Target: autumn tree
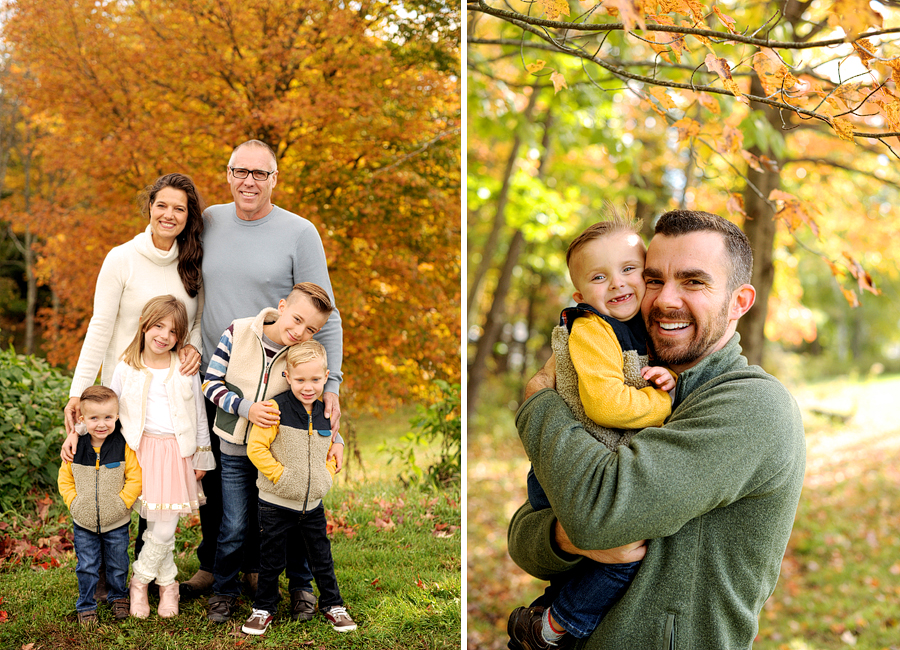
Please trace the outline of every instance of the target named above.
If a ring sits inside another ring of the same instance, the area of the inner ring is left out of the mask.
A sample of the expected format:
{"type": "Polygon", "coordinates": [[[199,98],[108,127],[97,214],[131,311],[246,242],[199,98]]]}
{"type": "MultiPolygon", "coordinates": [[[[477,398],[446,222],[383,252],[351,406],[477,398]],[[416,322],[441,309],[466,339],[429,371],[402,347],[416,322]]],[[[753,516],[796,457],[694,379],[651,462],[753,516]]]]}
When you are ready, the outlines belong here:
{"type": "MultiPolygon", "coordinates": [[[[756,258],[752,283],[758,288],[758,303],[741,323],[742,345],[751,361],[760,363],[766,333],[771,339],[815,336],[815,323],[787,316],[798,311],[803,296],[796,281],[780,281],[781,294],[769,296],[778,273],[792,275],[797,255],[810,255],[831,272],[836,286],[851,305],[879,292],[869,270],[885,268],[871,236],[886,238],[897,211],[884,198],[897,195],[896,157],[900,154],[900,51],[896,47],[895,9],[873,10],[866,1],[702,4],[682,1],[639,3],[628,0],[566,2],[562,0],[539,0],[537,3],[472,1],[467,4],[470,78],[520,96],[519,106],[530,101],[528,88],[540,79],[544,93],[573,97],[569,104],[583,113],[587,104],[596,107],[589,119],[605,136],[620,142],[607,147],[599,159],[592,154],[579,156],[574,149],[585,146],[577,138],[569,138],[570,155],[583,161],[593,157],[610,186],[610,178],[636,185],[623,199],[641,212],[635,196],[638,180],[654,179],[668,202],[653,208],[688,207],[718,212],[741,224],[750,237],[756,258]],[[832,177],[848,192],[822,202],[832,177]],[[635,142],[654,143],[667,159],[633,149],[635,142]],[[643,136],[635,137],[635,127],[640,124],[643,136]],[[631,177],[635,168],[647,174],[631,177]]],[[[588,175],[575,178],[582,192],[596,193],[588,175]]]]}
{"type": "Polygon", "coordinates": [[[39,147],[45,173],[51,169],[63,178],[36,224],[43,280],[59,295],[59,308],[44,311],[44,326],[58,333],[45,349],[51,362],[73,366],[90,313],[94,279],[105,252],[146,226],[133,201],[139,190],[164,172],[188,172],[211,203],[230,201],[224,169],[232,147],[253,137],[271,144],[278,157],[279,179],[274,202],[311,220],[322,234],[339,308],[344,319],[346,392],[365,402],[376,394],[379,406],[418,393],[431,378],[458,380],[460,193],[459,13],[451,4],[364,1],[348,4],[275,0],[83,2],[79,0],[22,0],[8,4],[2,36],[17,59],[15,90],[30,113],[51,130],[39,147]]]}

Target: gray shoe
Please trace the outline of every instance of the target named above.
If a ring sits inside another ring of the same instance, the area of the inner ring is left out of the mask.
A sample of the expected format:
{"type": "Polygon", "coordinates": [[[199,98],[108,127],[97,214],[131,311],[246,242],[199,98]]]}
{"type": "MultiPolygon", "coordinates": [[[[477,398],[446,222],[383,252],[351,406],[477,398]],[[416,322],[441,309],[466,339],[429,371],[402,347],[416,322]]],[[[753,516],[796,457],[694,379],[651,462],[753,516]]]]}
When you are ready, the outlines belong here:
{"type": "Polygon", "coordinates": [[[314,594],[306,591],[299,590],[290,592],[291,598],[291,619],[294,621],[306,621],[310,620],[314,617],[316,610],[316,598],[314,594]]]}

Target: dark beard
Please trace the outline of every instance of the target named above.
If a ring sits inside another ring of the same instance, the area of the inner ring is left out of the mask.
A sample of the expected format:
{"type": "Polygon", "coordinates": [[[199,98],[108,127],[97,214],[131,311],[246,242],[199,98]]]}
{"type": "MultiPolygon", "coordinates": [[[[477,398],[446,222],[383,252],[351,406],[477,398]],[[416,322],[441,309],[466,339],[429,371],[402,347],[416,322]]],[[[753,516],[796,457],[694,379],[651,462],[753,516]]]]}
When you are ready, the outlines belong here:
{"type": "MultiPolygon", "coordinates": [[[[729,305],[727,301],[709,324],[709,329],[702,331],[697,331],[695,336],[688,344],[686,348],[681,348],[680,345],[663,340],[661,345],[654,338],[652,334],[648,337],[648,344],[652,351],[654,362],[674,366],[691,364],[702,358],[712,346],[722,338],[728,326],[729,321],[727,317],[729,305]]],[[[645,319],[648,331],[653,331],[651,324],[662,319],[680,321],[697,324],[687,311],[678,311],[665,313],[654,307],[645,319]]]]}

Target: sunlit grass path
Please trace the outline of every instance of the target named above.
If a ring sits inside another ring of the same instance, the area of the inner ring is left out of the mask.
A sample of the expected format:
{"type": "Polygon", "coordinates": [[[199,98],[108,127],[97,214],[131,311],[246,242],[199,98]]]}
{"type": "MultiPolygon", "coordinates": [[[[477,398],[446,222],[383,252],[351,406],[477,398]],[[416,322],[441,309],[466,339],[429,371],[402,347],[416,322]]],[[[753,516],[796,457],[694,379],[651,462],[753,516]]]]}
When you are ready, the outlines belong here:
{"type": "MultiPolygon", "coordinates": [[[[760,616],[760,633],[753,648],[764,650],[828,650],[851,647],[864,650],[900,650],[900,415],[900,377],[893,376],[863,382],[833,381],[791,388],[803,410],[807,436],[808,462],[803,494],[779,584],[760,616]]],[[[529,465],[513,428],[513,411],[500,408],[468,424],[468,648],[505,648],[505,621],[511,608],[529,602],[542,591],[542,583],[523,574],[506,555],[506,526],[511,515],[525,498],[525,474],[529,465]]]]}

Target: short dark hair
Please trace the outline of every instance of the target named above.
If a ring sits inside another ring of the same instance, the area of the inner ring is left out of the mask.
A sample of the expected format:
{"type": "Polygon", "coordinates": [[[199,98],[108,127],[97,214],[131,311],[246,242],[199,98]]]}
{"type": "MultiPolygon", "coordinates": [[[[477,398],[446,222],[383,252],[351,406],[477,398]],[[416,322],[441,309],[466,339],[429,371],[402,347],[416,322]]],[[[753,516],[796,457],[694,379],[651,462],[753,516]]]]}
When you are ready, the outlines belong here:
{"type": "Polygon", "coordinates": [[[737,225],[717,215],[702,211],[682,210],[668,211],[660,217],[655,227],[655,234],[673,237],[695,232],[716,232],[722,236],[731,267],[728,279],[728,290],[732,291],[744,284],[749,284],[752,278],[753,262],[752,250],[748,238],[737,225]]]}
{"type": "Polygon", "coordinates": [[[588,242],[616,232],[627,232],[640,236],[642,221],[635,219],[627,208],[622,209],[607,201],[604,211],[604,219],[588,227],[570,243],[566,255],[566,264],[570,267],[570,261],[573,255],[588,242]]]}
{"type": "Polygon", "coordinates": [[[100,403],[104,403],[108,401],[115,401],[118,406],[118,395],[111,389],[105,386],[93,385],[95,386],[90,386],[84,390],[80,397],[80,402],[82,406],[85,402],[100,403]]]}

